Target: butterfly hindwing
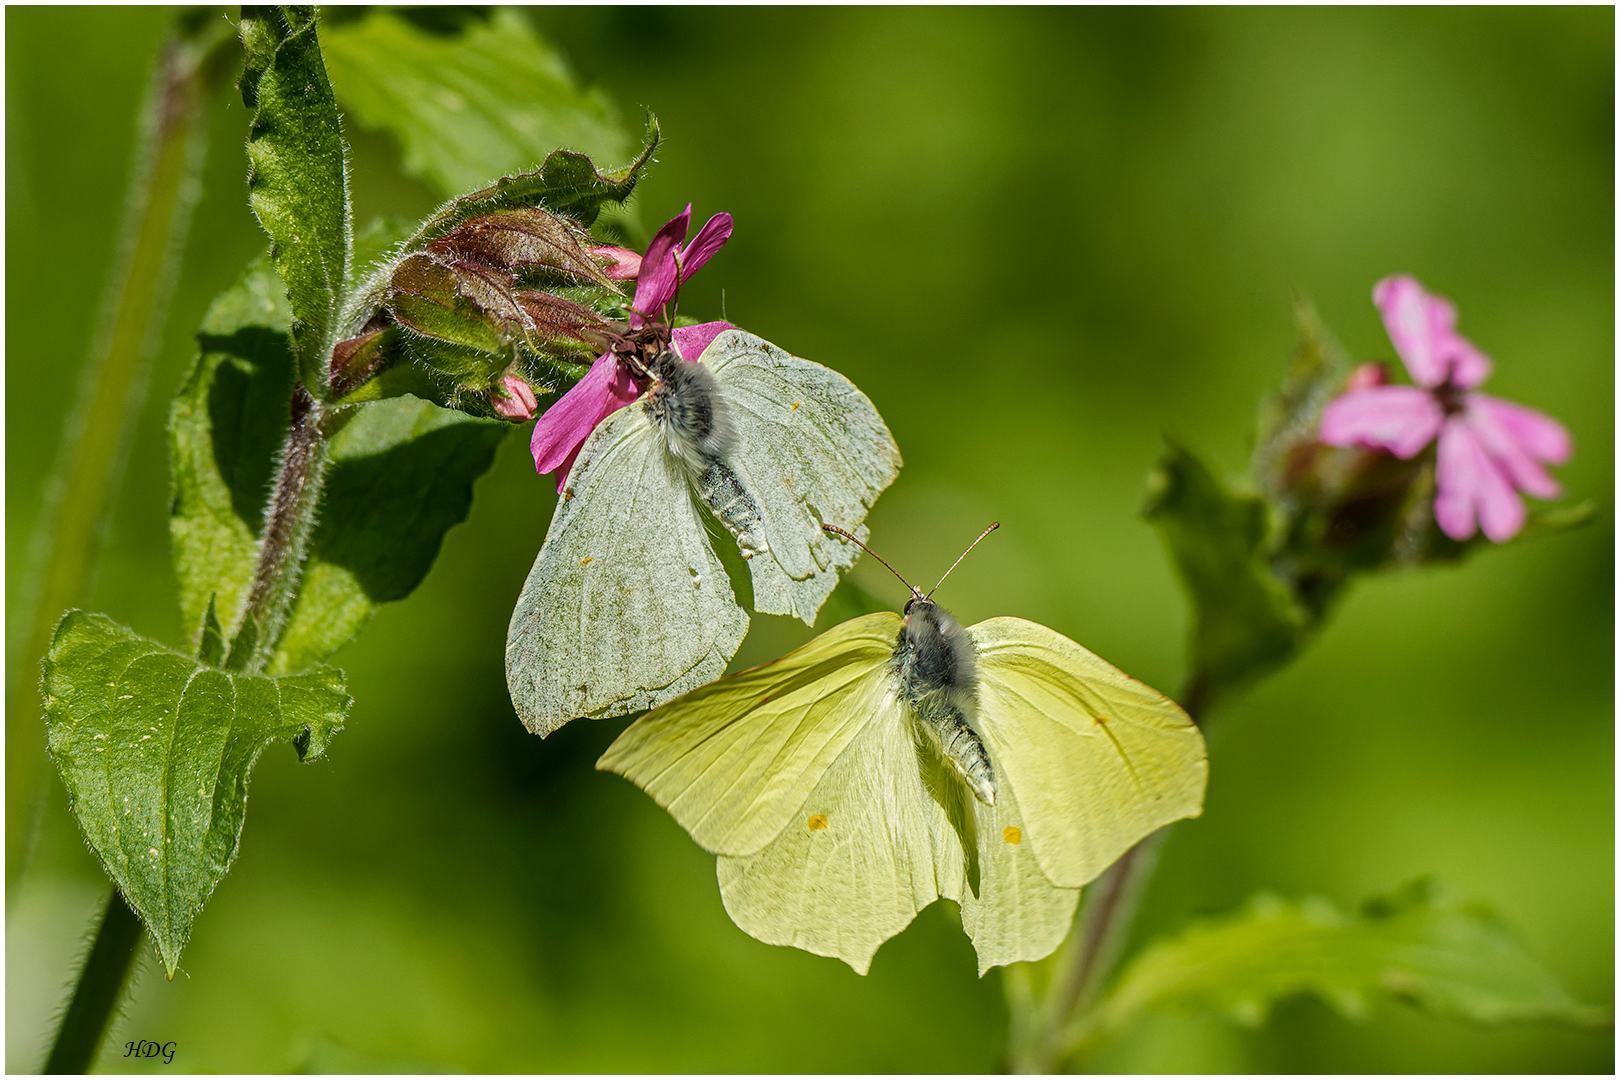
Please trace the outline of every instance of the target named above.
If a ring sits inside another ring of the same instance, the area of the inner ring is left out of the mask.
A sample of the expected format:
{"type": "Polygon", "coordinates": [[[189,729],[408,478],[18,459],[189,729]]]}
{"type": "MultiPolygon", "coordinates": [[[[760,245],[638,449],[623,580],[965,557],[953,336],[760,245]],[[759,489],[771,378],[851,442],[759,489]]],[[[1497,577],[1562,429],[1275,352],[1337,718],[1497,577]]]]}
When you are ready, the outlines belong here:
{"type": "Polygon", "coordinates": [[[735,436],[729,464],[758,504],[770,550],[751,559],[755,611],[799,617],[809,625],[839,578],[861,551],[824,533],[823,522],[850,529],[864,540],[867,531],[860,523],[879,494],[894,480],[902,460],[895,442],[870,400],[839,373],[792,355],[751,334],[733,329],[718,336],[702,355],[702,362],[713,372],[724,395],[735,436]]]}
{"type": "Polygon", "coordinates": [[[1200,813],[1207,773],[1203,739],[1184,711],[1167,697],[1121,672],[1063,635],[1028,620],[1002,616],[969,627],[977,649],[980,684],[981,728],[999,772],[1017,791],[1029,823],[1026,837],[1048,879],[1062,887],[1078,887],[1096,877],[1136,841],[1164,824],[1200,813]]]}
{"type": "MultiPolygon", "coordinates": [[[[1002,782],[993,808],[974,800],[964,785],[960,785],[967,809],[975,815],[979,875],[976,883],[971,876],[973,861],[961,862],[962,850],[955,852],[958,863],[968,869],[957,888],[941,892],[959,904],[963,929],[974,942],[980,976],[991,967],[1046,957],[1059,946],[1070,929],[1081,890],[1056,886],[1045,874],[1027,838],[1031,828],[1019,803],[1015,784],[1002,782]]],[[[949,858],[953,851],[947,846],[940,856],[949,858]]]]}
{"type": "Polygon", "coordinates": [[[961,779],[932,750],[920,746],[911,717],[892,693],[887,693],[872,718],[827,771],[776,839],[752,857],[719,857],[717,870],[723,902],[737,925],[759,940],[839,958],[864,975],[878,946],[904,929],[917,913],[943,895],[959,903],[963,927],[975,943],[981,975],[988,967],[1046,956],[1061,942],[1071,922],[1080,891],[1054,887],[1044,876],[1022,834],[1024,827],[1015,796],[1005,786],[993,808],[976,801],[961,779]]]}
{"type": "Polygon", "coordinates": [[[849,620],[782,659],[705,686],[633,723],[597,762],[598,768],[619,773],[649,792],[705,849],[721,854],[747,855],[757,851],[778,835],[828,768],[878,710],[885,690],[885,672],[901,619],[890,612],[849,620]]]}
{"type": "Polygon", "coordinates": [[[543,735],[577,717],[604,717],[650,708],[719,677],[746,634],[749,619],[734,599],[726,572],[712,549],[686,479],[645,409],[638,404],[617,411],[597,426],[582,449],[513,613],[506,648],[507,680],[512,699],[527,728],[543,735]]]}
{"type": "Polygon", "coordinates": [[[925,801],[914,749],[900,703],[887,694],[875,715],[824,774],[775,839],[756,854],[746,857],[719,857],[717,871],[723,904],[739,927],[761,941],[839,958],[864,975],[878,946],[905,928],[939,893],[933,855],[935,818],[925,801]]]}

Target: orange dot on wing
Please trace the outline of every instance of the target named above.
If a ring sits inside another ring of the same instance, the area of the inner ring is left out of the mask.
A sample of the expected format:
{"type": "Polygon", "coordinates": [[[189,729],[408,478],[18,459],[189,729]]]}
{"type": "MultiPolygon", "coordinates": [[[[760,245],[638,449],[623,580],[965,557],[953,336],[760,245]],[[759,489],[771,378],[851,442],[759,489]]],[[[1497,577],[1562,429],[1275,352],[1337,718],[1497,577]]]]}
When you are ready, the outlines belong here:
{"type": "Polygon", "coordinates": [[[1022,833],[1020,829],[1014,826],[1008,826],[1003,833],[1004,839],[1007,843],[1015,845],[1020,844],[1022,837],[1022,833]]]}
{"type": "Polygon", "coordinates": [[[1104,725],[1108,722],[1108,718],[1100,716],[1094,718],[1094,724],[1099,725],[1104,725]]]}
{"type": "Polygon", "coordinates": [[[813,831],[826,829],[828,826],[828,820],[825,814],[814,814],[808,818],[807,825],[809,829],[813,831]]]}

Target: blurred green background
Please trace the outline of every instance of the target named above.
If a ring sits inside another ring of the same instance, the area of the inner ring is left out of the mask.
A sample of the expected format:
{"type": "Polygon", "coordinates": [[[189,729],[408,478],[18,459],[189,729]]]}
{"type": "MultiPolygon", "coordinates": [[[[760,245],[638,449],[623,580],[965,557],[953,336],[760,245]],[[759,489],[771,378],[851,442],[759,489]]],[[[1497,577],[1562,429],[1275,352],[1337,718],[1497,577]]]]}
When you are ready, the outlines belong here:
{"type": "MultiPolygon", "coordinates": [[[[630,122],[651,106],[669,137],[639,195],[642,221],[656,225],[685,204],[736,215],[735,239],[683,296],[683,311],[726,318],[853,378],[885,414],[908,464],[870,517],[874,545],[905,572],[929,580],[992,518],[1005,526],[956,573],[942,598],[965,622],[1012,613],[1048,624],[1167,692],[1181,679],[1187,610],[1153,531],[1136,516],[1146,471],[1168,429],[1235,475],[1245,468],[1257,400],[1279,381],[1291,346],[1290,289],[1303,289],[1358,358],[1391,357],[1368,291],[1379,276],[1406,270],[1459,303],[1462,329],[1498,362],[1489,390],[1559,416],[1576,436],[1576,459],[1558,473],[1572,497],[1598,499],[1594,526],[1481,554],[1466,565],[1361,582],[1302,660],[1219,715],[1205,816],[1175,829],[1136,932],[1141,940],[1265,890],[1323,895],[1346,907],[1425,872],[1502,910],[1551,972],[1585,1002],[1611,1003],[1614,980],[1614,15],[1612,10],[672,10],[568,8],[530,14],[630,122]]],[[[501,658],[507,619],[555,498],[514,434],[424,586],[338,655],[357,703],[328,760],[305,768],[280,746],[258,764],[239,863],[214,895],[172,984],[149,962],[116,1038],[176,1040],[185,1071],[291,1069],[961,1071],[999,1068],[1007,1021],[998,972],[977,980],[970,945],[943,903],[882,949],[864,980],[838,962],[754,942],[721,909],[711,857],[629,783],[590,768],[623,722],[575,723],[544,742],[522,732],[506,697],[501,658]]],[[[162,9],[7,9],[7,583],[13,593],[107,275],[146,68],[170,16],[162,9]]],[[[1613,1032],[1446,1024],[1387,1003],[1361,1025],[1299,1000],[1257,1030],[1173,1015],[1145,1022],[1093,1064],[1109,1071],[1613,1071],[1613,1032]]],[[[164,414],[204,307],[264,244],[244,202],[244,107],[230,89],[216,111],[205,188],[92,606],[153,637],[182,641],[168,554],[164,414]]],[[[31,872],[7,898],[7,1069],[36,1069],[73,959],[107,888],[55,788],[31,872]]],[[[399,172],[395,145],[351,124],[356,215],[425,213],[435,199],[399,172]]],[[[801,625],[759,616],[737,663],[766,660],[809,636],[801,625]]],[[[899,586],[866,561],[855,580],[899,603],[899,586]]]]}

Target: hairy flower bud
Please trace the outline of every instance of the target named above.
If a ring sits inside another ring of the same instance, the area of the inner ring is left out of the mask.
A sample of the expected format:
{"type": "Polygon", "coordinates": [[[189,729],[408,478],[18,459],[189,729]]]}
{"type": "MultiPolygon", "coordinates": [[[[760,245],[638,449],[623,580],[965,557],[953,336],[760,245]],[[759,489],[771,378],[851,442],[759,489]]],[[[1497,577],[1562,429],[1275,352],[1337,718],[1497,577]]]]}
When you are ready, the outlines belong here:
{"type": "Polygon", "coordinates": [[[611,260],[605,268],[607,276],[616,281],[636,280],[640,272],[642,257],[639,253],[620,247],[609,245],[600,245],[588,248],[588,253],[594,258],[611,260]]]}
{"type": "Polygon", "coordinates": [[[489,392],[490,401],[497,414],[509,420],[522,421],[531,419],[537,414],[538,400],[532,386],[510,367],[502,376],[500,380],[489,392]]]}

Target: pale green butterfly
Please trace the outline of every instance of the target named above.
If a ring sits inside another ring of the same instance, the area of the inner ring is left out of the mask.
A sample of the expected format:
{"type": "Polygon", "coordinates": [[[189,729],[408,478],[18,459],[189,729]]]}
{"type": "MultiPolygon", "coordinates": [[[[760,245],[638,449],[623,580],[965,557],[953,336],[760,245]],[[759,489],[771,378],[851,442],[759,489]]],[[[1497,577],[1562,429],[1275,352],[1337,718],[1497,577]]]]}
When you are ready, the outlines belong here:
{"type": "Polygon", "coordinates": [[[645,396],[599,422],[579,454],[510,622],[506,651],[508,689],[527,728],[544,736],[575,717],[603,718],[651,708],[720,676],[747,632],[748,620],[712,547],[703,505],[735,539],[751,571],[754,610],[812,621],[855,552],[821,532],[824,518],[859,522],[902,464],[895,442],[871,402],[845,377],[737,329],[716,336],[695,364],[666,349],[648,364],[655,383],[645,396]]]}
{"type": "Polygon", "coordinates": [[[738,927],[762,941],[840,958],[864,975],[877,948],[939,896],[955,900],[978,955],[979,969],[1047,956],[1063,941],[1072,921],[1080,890],[1141,838],[1171,821],[1200,814],[1207,772],[1204,742],[1178,705],[1044,625],[1004,616],[965,628],[910,584],[904,616],[881,612],[847,621],[780,660],[722,679],[667,704],[632,723],[596,764],[640,785],[706,849],[716,854],[722,901],[738,927]]]}

